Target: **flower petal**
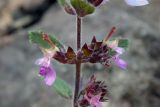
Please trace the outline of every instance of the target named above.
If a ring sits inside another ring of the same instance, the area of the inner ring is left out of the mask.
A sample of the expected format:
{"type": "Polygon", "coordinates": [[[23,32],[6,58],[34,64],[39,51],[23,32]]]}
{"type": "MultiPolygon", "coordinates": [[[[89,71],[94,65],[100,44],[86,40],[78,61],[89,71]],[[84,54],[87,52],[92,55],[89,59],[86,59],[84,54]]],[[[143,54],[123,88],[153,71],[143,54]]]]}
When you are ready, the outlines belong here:
{"type": "Polygon", "coordinates": [[[40,66],[39,75],[45,77],[47,73],[48,68],[44,66],[40,66]]]}
{"type": "Polygon", "coordinates": [[[117,47],[113,49],[119,54],[123,54],[125,50],[124,49],[120,47],[117,47]]]}
{"type": "MultiPolygon", "coordinates": [[[[85,94],[84,97],[90,104],[91,105],[94,107],[102,107],[102,105],[99,100],[100,100],[100,95],[95,95],[95,96],[91,94],[90,97],[92,98],[88,98],[88,95],[85,94]]],[[[89,94],[89,93],[88,92],[88,94],[89,94]]]]}
{"type": "Polygon", "coordinates": [[[50,64],[50,58],[46,57],[42,57],[44,58],[40,58],[36,60],[35,64],[38,65],[48,67],[50,64]]]}
{"type": "Polygon", "coordinates": [[[97,95],[91,98],[91,103],[93,106],[94,107],[102,107],[102,105],[99,100],[100,100],[100,95],[97,95]]]}
{"type": "Polygon", "coordinates": [[[54,68],[52,67],[51,66],[50,71],[49,69],[47,75],[46,75],[44,80],[45,80],[46,85],[51,86],[54,82],[56,78],[56,73],[54,68]]]}
{"type": "Polygon", "coordinates": [[[115,56],[117,57],[113,57],[115,58],[113,59],[115,64],[121,68],[124,69],[128,68],[127,67],[127,63],[122,59],[118,57],[120,56],[115,56]]]}
{"type": "Polygon", "coordinates": [[[56,73],[54,68],[50,66],[48,67],[40,66],[40,69],[39,74],[44,77],[44,82],[45,80],[46,85],[51,86],[54,82],[56,78],[56,73]]]}
{"type": "Polygon", "coordinates": [[[125,0],[126,3],[131,6],[141,6],[149,4],[148,0],[125,0]]]}

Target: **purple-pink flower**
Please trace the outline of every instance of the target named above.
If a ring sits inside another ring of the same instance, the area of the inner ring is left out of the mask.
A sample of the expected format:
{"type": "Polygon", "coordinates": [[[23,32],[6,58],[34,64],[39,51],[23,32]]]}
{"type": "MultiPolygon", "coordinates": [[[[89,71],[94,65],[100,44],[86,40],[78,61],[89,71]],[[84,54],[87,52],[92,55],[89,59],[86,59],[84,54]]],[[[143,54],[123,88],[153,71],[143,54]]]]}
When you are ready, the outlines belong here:
{"type": "MultiPolygon", "coordinates": [[[[143,6],[149,4],[148,0],[125,0],[126,3],[131,6],[143,6]]],[[[110,0],[102,0],[104,1],[100,4],[103,4],[107,2],[108,1],[110,0]]],[[[93,1],[97,1],[95,0],[90,0],[93,1]]]]}
{"type": "Polygon", "coordinates": [[[123,69],[126,69],[128,65],[126,62],[127,61],[125,61],[122,59],[121,59],[119,54],[116,55],[112,58],[114,63],[119,67],[123,69]]]}
{"type": "Polygon", "coordinates": [[[126,69],[127,68],[127,64],[124,60],[120,58],[120,55],[124,53],[125,50],[123,48],[119,47],[118,46],[118,40],[114,40],[112,41],[105,41],[106,44],[112,49],[116,52],[116,55],[113,56],[112,59],[115,64],[119,67],[123,69],[126,69]]]}
{"type": "Polygon", "coordinates": [[[51,86],[54,82],[56,78],[56,72],[54,68],[52,67],[51,63],[51,59],[55,53],[56,52],[52,50],[52,51],[41,49],[44,53],[44,57],[43,58],[39,58],[35,63],[39,66],[40,66],[40,68],[39,72],[40,76],[42,76],[44,79],[46,85],[51,86]]]}
{"type": "Polygon", "coordinates": [[[46,85],[51,86],[54,82],[56,78],[56,74],[55,69],[51,66],[46,67],[44,66],[40,66],[39,74],[43,77],[46,84],[46,85]]]}
{"type": "Polygon", "coordinates": [[[131,6],[143,6],[149,4],[148,0],[125,0],[126,3],[131,6]]]}
{"type": "Polygon", "coordinates": [[[102,107],[102,103],[101,105],[100,100],[101,96],[99,95],[95,95],[97,96],[92,95],[91,99],[90,97],[89,99],[87,95],[85,95],[86,100],[90,103],[91,106],[92,104],[92,107],[102,107]]]}
{"type": "Polygon", "coordinates": [[[128,65],[129,64],[125,63],[127,62],[120,58],[120,55],[123,54],[124,50],[123,48],[117,47],[113,49],[118,53],[112,57],[114,63],[119,67],[123,69],[126,69],[128,65]]]}
{"type": "Polygon", "coordinates": [[[51,58],[49,56],[45,56],[45,57],[37,59],[35,63],[37,65],[45,66],[46,67],[50,66],[51,60],[50,62],[51,58]]]}

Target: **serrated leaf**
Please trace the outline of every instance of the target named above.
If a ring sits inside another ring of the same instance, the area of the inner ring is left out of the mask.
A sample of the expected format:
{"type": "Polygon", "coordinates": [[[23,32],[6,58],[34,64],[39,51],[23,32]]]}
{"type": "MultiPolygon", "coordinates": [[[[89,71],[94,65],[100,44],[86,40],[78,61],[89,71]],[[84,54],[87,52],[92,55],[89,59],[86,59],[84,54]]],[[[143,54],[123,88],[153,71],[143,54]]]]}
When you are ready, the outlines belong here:
{"type": "Polygon", "coordinates": [[[63,80],[61,78],[57,77],[55,83],[54,82],[53,86],[56,92],[62,96],[63,97],[70,99],[72,98],[72,91],[70,85],[69,85],[63,80]]]}
{"type": "Polygon", "coordinates": [[[120,39],[118,42],[118,47],[127,48],[129,43],[127,39],[120,39]]]}
{"type": "Polygon", "coordinates": [[[83,0],[71,0],[71,3],[74,8],[75,9],[78,16],[83,17],[89,14],[92,14],[94,12],[95,8],[91,5],[85,1],[83,0]]]}
{"type": "Polygon", "coordinates": [[[46,48],[51,48],[51,47],[47,42],[42,39],[42,32],[36,32],[32,31],[34,32],[29,32],[29,39],[30,43],[34,43],[41,46],[41,47],[46,48]]]}
{"type": "MultiPolygon", "coordinates": [[[[30,32],[29,33],[29,41],[32,43],[34,43],[42,47],[47,49],[51,48],[51,46],[47,41],[43,40],[43,32],[39,31],[32,31],[30,32]]],[[[58,41],[56,37],[50,34],[48,34],[48,35],[54,45],[55,44],[58,48],[63,49],[64,49],[64,48],[60,41],[58,41]]]]}

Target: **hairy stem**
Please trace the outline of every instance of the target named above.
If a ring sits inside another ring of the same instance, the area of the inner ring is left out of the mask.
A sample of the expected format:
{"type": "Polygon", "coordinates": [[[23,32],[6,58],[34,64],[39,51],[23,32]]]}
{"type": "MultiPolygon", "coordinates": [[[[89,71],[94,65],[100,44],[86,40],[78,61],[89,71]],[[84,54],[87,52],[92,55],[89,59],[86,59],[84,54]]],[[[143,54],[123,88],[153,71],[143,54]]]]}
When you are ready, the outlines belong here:
{"type": "Polygon", "coordinates": [[[78,51],[81,47],[81,18],[77,16],[77,49],[78,51]]]}
{"type": "MultiPolygon", "coordinates": [[[[78,107],[78,103],[77,103],[79,91],[80,80],[81,72],[81,64],[77,56],[76,70],[76,76],[75,80],[76,78],[75,82],[75,86],[74,99],[74,103],[73,101],[74,107],[78,107]]],[[[81,47],[81,18],[77,16],[77,52],[81,47]]]]}
{"type": "Polygon", "coordinates": [[[77,104],[79,90],[80,78],[80,72],[81,68],[80,70],[81,66],[81,63],[77,62],[76,67],[76,76],[75,87],[74,100],[74,107],[78,107],[78,102],[77,104]]]}

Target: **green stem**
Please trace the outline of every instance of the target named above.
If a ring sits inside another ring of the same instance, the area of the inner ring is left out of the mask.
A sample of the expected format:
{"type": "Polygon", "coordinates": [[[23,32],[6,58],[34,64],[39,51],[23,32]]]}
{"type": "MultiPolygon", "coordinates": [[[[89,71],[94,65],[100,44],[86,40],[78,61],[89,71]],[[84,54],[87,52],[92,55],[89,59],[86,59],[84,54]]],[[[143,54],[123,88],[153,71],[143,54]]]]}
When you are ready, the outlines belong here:
{"type": "MultiPolygon", "coordinates": [[[[74,101],[73,104],[74,102],[74,107],[78,107],[78,103],[77,103],[79,91],[80,82],[81,72],[81,64],[78,58],[77,57],[76,70],[76,76],[75,80],[76,78],[75,83],[75,88],[74,97],[74,101]]],[[[81,47],[81,18],[77,16],[77,52],[81,47]]]]}

